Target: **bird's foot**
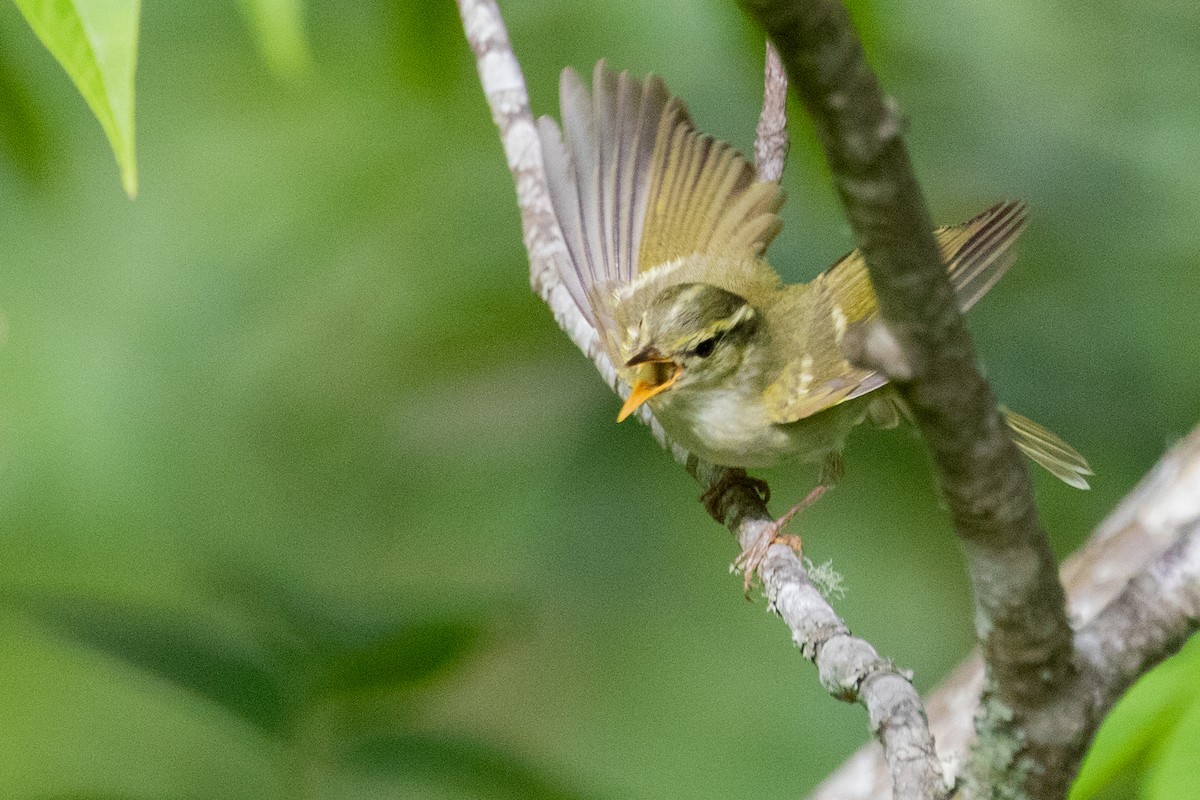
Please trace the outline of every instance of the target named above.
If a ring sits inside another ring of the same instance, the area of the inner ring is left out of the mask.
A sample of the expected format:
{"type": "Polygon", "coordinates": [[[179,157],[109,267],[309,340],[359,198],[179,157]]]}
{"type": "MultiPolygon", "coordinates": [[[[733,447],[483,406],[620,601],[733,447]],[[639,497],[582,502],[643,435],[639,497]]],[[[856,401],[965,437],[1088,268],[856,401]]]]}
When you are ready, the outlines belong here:
{"type": "Polygon", "coordinates": [[[743,469],[729,469],[721,479],[706,489],[702,494],[700,498],[709,514],[720,524],[724,525],[730,491],[736,488],[748,489],[753,492],[765,503],[770,500],[770,491],[766,482],[760,479],[750,478],[743,469]]]}
{"type": "Polygon", "coordinates": [[[797,534],[783,534],[784,528],[799,512],[816,502],[829,489],[827,485],[821,484],[812,489],[803,500],[790,508],[787,512],[764,529],[753,543],[742,551],[734,563],[734,569],[742,572],[744,579],[744,590],[748,600],[752,581],[759,568],[765,559],[770,547],[775,544],[784,544],[791,548],[799,557],[802,553],[802,538],[797,534]]]}

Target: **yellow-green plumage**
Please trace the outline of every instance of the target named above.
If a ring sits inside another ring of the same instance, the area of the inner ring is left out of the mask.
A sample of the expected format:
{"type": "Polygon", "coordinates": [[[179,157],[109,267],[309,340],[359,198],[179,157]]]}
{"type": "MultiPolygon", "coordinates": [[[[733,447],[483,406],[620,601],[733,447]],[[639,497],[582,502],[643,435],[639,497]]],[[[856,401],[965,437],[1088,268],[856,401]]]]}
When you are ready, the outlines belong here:
{"type": "MultiPolygon", "coordinates": [[[[894,424],[904,412],[900,400],[879,374],[850,365],[841,351],[845,335],[877,314],[876,301],[861,255],[855,250],[809,284],[783,285],[762,254],[779,229],[783,194],[777,184],[757,181],[754,168],[730,146],[697,132],[682,101],[671,96],[661,80],[651,75],[642,82],[599,63],[590,93],[572,70],[564,70],[561,85],[563,130],[548,117],[538,120],[551,196],[572,259],[562,272],[563,283],[636,396],[631,402],[646,401],[670,438],[706,460],[732,467],[764,466],[786,457],[819,462],[837,455],[850,429],[868,416],[879,423],[894,424]]],[[[964,224],[935,231],[964,312],[998,280],[1014,259],[1010,247],[1025,226],[1025,206],[1008,201],[964,224]]],[[[1008,414],[1017,446],[1070,485],[1086,488],[1087,461],[1057,437],[1021,416],[1008,414]]]]}

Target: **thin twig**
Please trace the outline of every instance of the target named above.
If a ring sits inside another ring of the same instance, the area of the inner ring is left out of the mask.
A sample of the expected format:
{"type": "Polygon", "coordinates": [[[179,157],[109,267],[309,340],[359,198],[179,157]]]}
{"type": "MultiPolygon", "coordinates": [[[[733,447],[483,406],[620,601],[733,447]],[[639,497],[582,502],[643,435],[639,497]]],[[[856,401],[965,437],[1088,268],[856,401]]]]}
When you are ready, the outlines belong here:
{"type": "MultiPolygon", "coordinates": [[[[908,679],[863,640],[849,635],[847,627],[810,580],[795,552],[785,545],[773,545],[758,572],[771,606],[785,621],[802,653],[816,664],[823,685],[837,698],[866,706],[872,728],[881,742],[897,786],[910,787],[902,797],[942,797],[946,791],[919,698],[908,679]]],[[[542,159],[523,79],[495,0],[457,0],[467,37],[475,55],[483,89],[499,131],[517,190],[533,288],[550,306],[559,325],[595,364],[607,383],[619,393],[627,392],[597,341],[597,335],[578,312],[558,279],[557,261],[569,257],[549,201],[542,159]]],[[[706,489],[723,487],[719,514],[745,550],[768,534],[773,520],[757,491],[736,471],[700,462],[673,445],[672,453],[706,489]]],[[[787,145],[784,111],[786,79],[768,55],[763,118],[768,129],[755,151],[762,160],[761,175],[772,180],[782,171],[787,145]]],[[[670,446],[660,428],[648,412],[640,418],[650,424],[660,442],[670,446]]]]}
{"type": "MultiPolygon", "coordinates": [[[[941,798],[948,792],[921,701],[909,678],[862,639],[851,635],[846,625],[812,583],[793,549],[783,544],[773,544],[758,571],[771,607],[787,623],[797,648],[817,667],[822,686],[834,697],[847,702],[861,702],[868,711],[871,729],[881,744],[890,777],[899,790],[898,798],[941,798]]],[[[759,495],[746,485],[736,485],[725,493],[725,524],[736,532],[744,549],[750,547],[769,529],[773,521],[759,495]]],[[[697,476],[702,482],[714,478],[707,470],[719,469],[702,466],[697,476]]]]}

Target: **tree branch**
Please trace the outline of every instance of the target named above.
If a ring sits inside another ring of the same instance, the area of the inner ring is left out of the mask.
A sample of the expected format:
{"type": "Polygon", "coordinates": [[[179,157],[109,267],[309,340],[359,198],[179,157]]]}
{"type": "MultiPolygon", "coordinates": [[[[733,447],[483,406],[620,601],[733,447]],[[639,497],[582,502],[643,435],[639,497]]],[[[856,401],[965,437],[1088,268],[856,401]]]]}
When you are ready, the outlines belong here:
{"type": "MultiPolygon", "coordinates": [[[[758,571],[771,608],[787,623],[797,648],[816,666],[822,686],[838,700],[862,703],[868,711],[871,729],[882,746],[889,776],[897,788],[896,798],[940,798],[948,795],[948,782],[944,779],[922,704],[909,678],[862,639],[855,637],[813,584],[794,551],[784,544],[773,544],[758,571]]],[[[759,495],[747,484],[735,484],[724,493],[724,523],[736,534],[743,548],[748,548],[769,532],[773,520],[759,495]]],[[[703,483],[715,482],[723,468],[700,464],[695,475],[703,483]]]]}
{"type": "MultiPolygon", "coordinates": [[[[847,627],[812,583],[797,555],[786,545],[773,545],[758,572],[771,606],[786,622],[800,651],[816,665],[823,685],[836,698],[866,706],[872,729],[881,742],[895,785],[904,789],[903,797],[936,798],[946,793],[923,708],[907,676],[879,656],[868,643],[849,634],[847,627]]],[[[492,112],[516,186],[533,289],[548,303],[559,325],[595,364],[608,385],[621,394],[628,393],[598,342],[596,334],[578,312],[558,279],[558,261],[569,258],[549,200],[542,159],[523,78],[495,0],[457,0],[467,38],[474,52],[484,92],[492,112]]],[[[742,472],[700,462],[669,442],[649,412],[639,416],[706,490],[721,488],[717,512],[745,550],[769,534],[772,519],[762,498],[742,472]]],[[[757,152],[761,177],[776,180],[782,170],[787,144],[785,125],[786,78],[768,51],[764,105],[757,152]]]]}
{"type": "Polygon", "coordinates": [[[931,452],[957,535],[963,544],[975,600],[977,634],[1000,700],[1013,712],[1013,726],[1054,701],[1074,678],[1072,639],[1054,559],[1036,514],[1027,467],[1010,439],[988,385],[976,369],[974,351],[932,232],[933,226],[901,136],[903,124],[895,103],[883,95],[841,0],[741,0],[779,48],[793,85],[813,118],[847,216],[866,261],[879,300],[880,322],[862,342],[886,345],[864,347],[852,357],[889,377],[903,396],[931,452]]]}
{"type": "Polygon", "coordinates": [[[1181,648],[1188,638],[1200,628],[1200,520],[1189,526],[1178,541],[1128,584],[1123,592],[1094,621],[1079,632],[1077,642],[1081,655],[1095,666],[1098,675],[1095,708],[1100,713],[1106,712],[1136,679],[1181,648]]]}
{"type": "MultiPolygon", "coordinates": [[[[1094,689],[1092,697],[1082,696],[1076,709],[1065,709],[1068,717],[1090,720],[1089,741],[1097,725],[1131,681],[1162,658],[1176,651],[1188,633],[1196,630],[1197,563],[1200,556],[1196,542],[1200,521],[1200,425],[1162,459],[1093,533],[1086,544],[1063,565],[1061,574],[1068,591],[1071,616],[1078,626],[1077,647],[1089,668],[1083,680],[1094,689]]],[[[926,701],[931,723],[943,761],[963,762],[972,739],[972,722],[984,682],[982,662],[976,656],[960,665],[926,701]]],[[[868,800],[891,796],[887,765],[876,747],[865,745],[811,794],[810,800],[868,800]]]]}
{"type": "Polygon", "coordinates": [[[788,84],[786,72],[774,46],[768,42],[765,49],[764,80],[764,96],[763,105],[756,131],[755,152],[755,163],[760,180],[780,182],[789,146],[787,130],[786,101],[788,84]]]}

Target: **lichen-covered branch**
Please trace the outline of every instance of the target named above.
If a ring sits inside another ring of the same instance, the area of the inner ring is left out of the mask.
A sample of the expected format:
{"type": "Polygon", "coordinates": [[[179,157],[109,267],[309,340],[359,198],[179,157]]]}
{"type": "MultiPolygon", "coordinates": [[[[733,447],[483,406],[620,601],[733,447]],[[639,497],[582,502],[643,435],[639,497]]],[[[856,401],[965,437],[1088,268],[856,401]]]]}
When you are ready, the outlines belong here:
{"type": "MultiPolygon", "coordinates": [[[[1086,544],[1065,562],[1060,573],[1068,591],[1070,615],[1078,628],[1077,648],[1088,669],[1080,672],[1079,685],[1092,688],[1078,695],[1078,702],[1054,710],[1063,715],[1056,720],[1072,728],[1082,723],[1090,740],[1097,724],[1132,680],[1179,647],[1181,638],[1196,630],[1196,594],[1200,589],[1200,545],[1200,429],[1198,425],[1189,436],[1177,443],[1093,533],[1086,544]]],[[[926,707],[942,758],[953,762],[964,763],[973,733],[973,718],[984,682],[982,662],[976,656],[960,665],[927,700],[926,707]]],[[[854,755],[812,794],[809,800],[880,800],[891,795],[888,767],[875,746],[867,745],[854,755]]]]}
{"type": "Polygon", "coordinates": [[[883,94],[841,0],[741,0],[776,44],[793,86],[811,114],[847,216],[866,261],[879,301],[881,322],[863,342],[887,343],[887,347],[865,347],[851,357],[889,376],[906,401],[931,452],[956,531],[964,547],[976,605],[976,626],[984,657],[1002,700],[1014,713],[1014,722],[1052,702],[1073,678],[1074,665],[1071,633],[1055,563],[1034,507],[1028,470],[1009,437],[989,388],[976,368],[974,351],[932,233],[933,225],[902,139],[903,124],[895,103],[883,94]]]}
{"type": "MultiPolygon", "coordinates": [[[[758,573],[772,607],[786,622],[798,647],[817,667],[823,685],[837,698],[866,706],[872,728],[882,744],[896,786],[905,787],[904,797],[935,798],[946,793],[921,703],[908,678],[880,656],[868,643],[849,634],[848,629],[811,581],[797,555],[787,546],[773,545],[758,573]]],[[[543,161],[530,110],[525,84],[495,0],[457,0],[467,38],[474,52],[484,92],[500,134],[507,160],[515,180],[533,289],[548,303],[559,325],[595,364],[606,382],[619,394],[629,390],[618,381],[615,369],[598,344],[596,333],[578,312],[558,279],[557,261],[569,257],[546,190],[543,161]]],[[[639,416],[706,489],[721,486],[720,515],[744,549],[768,535],[772,518],[753,484],[737,480],[741,473],[697,461],[680,448],[671,446],[648,411],[639,416]]],[[[785,125],[786,76],[768,52],[763,113],[756,153],[763,178],[777,179],[783,168],[787,145],[785,125]]]]}
{"type": "MultiPolygon", "coordinates": [[[[862,703],[868,710],[871,729],[881,744],[888,774],[898,791],[897,798],[942,798],[949,793],[920,698],[908,678],[864,640],[854,636],[812,582],[792,548],[779,543],[771,546],[758,571],[772,609],[787,623],[797,648],[817,667],[822,686],[839,700],[862,703]]],[[[760,496],[748,485],[735,485],[723,494],[724,523],[735,532],[744,548],[752,546],[774,522],[760,496]]],[[[696,477],[703,483],[719,480],[715,467],[700,464],[696,477]]]]}

